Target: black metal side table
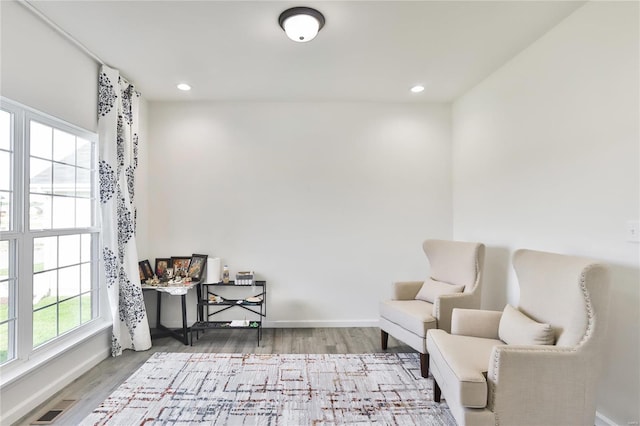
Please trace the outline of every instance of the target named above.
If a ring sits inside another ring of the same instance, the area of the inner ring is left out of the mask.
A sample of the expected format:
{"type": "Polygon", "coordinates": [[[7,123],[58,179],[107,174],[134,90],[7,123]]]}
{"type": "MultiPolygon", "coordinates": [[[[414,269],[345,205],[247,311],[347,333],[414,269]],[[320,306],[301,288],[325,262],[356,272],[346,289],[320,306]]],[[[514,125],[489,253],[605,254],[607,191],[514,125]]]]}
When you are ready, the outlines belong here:
{"type": "Polygon", "coordinates": [[[195,331],[197,340],[200,331],[230,329],[255,329],[257,332],[257,341],[259,346],[262,335],[262,318],[266,317],[267,311],[266,297],[267,295],[267,286],[266,281],[256,281],[251,285],[236,285],[234,281],[227,283],[203,283],[197,284],[198,288],[197,292],[198,298],[198,321],[192,325],[190,329],[191,337],[191,343],[193,346],[193,332],[195,331]],[[240,308],[252,313],[258,318],[254,320],[220,321],[210,320],[216,315],[234,308],[240,308]],[[243,299],[232,298],[228,299],[223,298],[218,293],[222,289],[231,287],[245,289],[256,288],[257,293],[249,296],[243,299]]]}

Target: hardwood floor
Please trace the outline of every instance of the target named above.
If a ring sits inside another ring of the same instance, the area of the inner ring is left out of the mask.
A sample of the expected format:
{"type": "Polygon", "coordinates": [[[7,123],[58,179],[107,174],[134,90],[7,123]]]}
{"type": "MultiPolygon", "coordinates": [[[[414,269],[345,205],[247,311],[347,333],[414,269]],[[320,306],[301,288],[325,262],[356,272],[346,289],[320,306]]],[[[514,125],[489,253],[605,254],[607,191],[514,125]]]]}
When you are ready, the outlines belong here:
{"type": "MultiPolygon", "coordinates": [[[[380,346],[380,330],[375,328],[273,328],[263,330],[263,336],[259,347],[254,331],[236,330],[209,331],[196,340],[193,346],[187,346],[170,337],[155,339],[150,350],[142,352],[125,351],[121,357],[106,359],[16,423],[14,425],[29,425],[61,400],[70,399],[78,401],[55,421],[55,425],[76,425],[102,402],[155,352],[205,352],[228,353],[316,353],[320,354],[343,353],[370,353],[383,352],[380,346]]],[[[387,352],[413,352],[415,350],[390,337],[387,352]]]]}

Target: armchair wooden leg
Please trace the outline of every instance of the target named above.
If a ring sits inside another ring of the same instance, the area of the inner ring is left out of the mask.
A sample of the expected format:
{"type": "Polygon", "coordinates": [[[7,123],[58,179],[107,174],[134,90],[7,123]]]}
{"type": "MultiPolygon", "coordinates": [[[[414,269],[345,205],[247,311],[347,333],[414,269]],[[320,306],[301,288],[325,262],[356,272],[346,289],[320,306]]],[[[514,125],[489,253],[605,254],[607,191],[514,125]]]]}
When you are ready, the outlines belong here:
{"type": "Polygon", "coordinates": [[[423,378],[427,378],[428,376],[429,359],[429,355],[427,354],[420,353],[420,364],[421,374],[423,378]]]}
{"type": "Polygon", "coordinates": [[[383,330],[381,330],[381,346],[383,350],[386,350],[388,346],[388,338],[389,336],[387,332],[383,330]]]}
{"type": "Polygon", "coordinates": [[[438,384],[434,378],[434,400],[435,402],[440,403],[441,401],[441,390],[438,384]]]}

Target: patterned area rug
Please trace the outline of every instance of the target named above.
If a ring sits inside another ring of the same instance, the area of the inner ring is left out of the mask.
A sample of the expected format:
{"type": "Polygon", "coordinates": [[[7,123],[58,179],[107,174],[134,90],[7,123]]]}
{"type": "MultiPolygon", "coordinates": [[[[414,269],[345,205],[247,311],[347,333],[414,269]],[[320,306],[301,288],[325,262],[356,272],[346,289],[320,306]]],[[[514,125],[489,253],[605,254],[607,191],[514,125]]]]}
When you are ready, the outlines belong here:
{"type": "Polygon", "coordinates": [[[445,403],[439,404],[432,402],[433,380],[420,378],[418,355],[393,353],[346,355],[265,355],[190,353],[156,353],[92,413],[83,420],[83,425],[158,425],[162,424],[265,425],[456,425],[445,403]]]}

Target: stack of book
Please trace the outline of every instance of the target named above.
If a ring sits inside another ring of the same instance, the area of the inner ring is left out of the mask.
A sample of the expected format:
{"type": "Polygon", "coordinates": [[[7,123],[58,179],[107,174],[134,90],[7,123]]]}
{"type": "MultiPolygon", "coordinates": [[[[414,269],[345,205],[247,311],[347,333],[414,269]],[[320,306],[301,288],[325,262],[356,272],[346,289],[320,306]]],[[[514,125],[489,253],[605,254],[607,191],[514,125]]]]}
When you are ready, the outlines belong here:
{"type": "Polygon", "coordinates": [[[254,275],[253,271],[244,271],[236,273],[235,285],[253,285],[254,279],[254,275]]]}

